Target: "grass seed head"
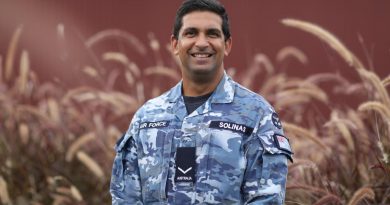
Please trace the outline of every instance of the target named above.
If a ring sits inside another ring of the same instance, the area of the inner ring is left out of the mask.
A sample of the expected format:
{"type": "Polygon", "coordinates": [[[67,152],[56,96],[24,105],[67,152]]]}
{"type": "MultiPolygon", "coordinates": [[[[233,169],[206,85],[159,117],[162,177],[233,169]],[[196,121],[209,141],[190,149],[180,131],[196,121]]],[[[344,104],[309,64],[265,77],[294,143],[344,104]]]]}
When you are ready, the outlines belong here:
{"type": "Polygon", "coordinates": [[[83,151],[78,151],[76,155],[78,160],[86,166],[99,180],[102,180],[104,177],[104,173],[102,169],[96,161],[94,160],[87,154],[83,151]]]}
{"type": "Polygon", "coordinates": [[[373,190],[371,188],[367,187],[363,187],[354,192],[353,196],[351,198],[348,203],[348,205],[358,205],[359,203],[360,202],[365,199],[369,199],[373,200],[375,198],[375,194],[373,190]]]}
{"type": "Polygon", "coordinates": [[[335,36],[328,31],[324,29],[319,26],[312,23],[300,20],[292,19],[283,19],[282,22],[284,25],[289,26],[303,30],[314,35],[325,42],[332,48],[346,61],[348,65],[353,66],[357,69],[364,69],[363,65],[358,58],[356,58],[354,54],[335,36]]]}
{"type": "Polygon", "coordinates": [[[304,52],[297,48],[293,46],[288,46],[279,50],[279,51],[277,54],[276,59],[278,62],[282,62],[286,60],[287,58],[291,57],[296,59],[301,63],[305,65],[308,63],[308,59],[304,52]]]}
{"type": "Polygon", "coordinates": [[[15,31],[13,35],[9,45],[5,63],[5,76],[4,76],[6,81],[9,81],[13,73],[14,66],[14,62],[17,48],[19,41],[23,28],[23,26],[19,26],[15,31]]]}
{"type": "Polygon", "coordinates": [[[12,204],[8,190],[7,186],[7,182],[4,180],[3,176],[0,175],[0,200],[2,203],[2,204],[6,205],[10,205],[12,204]]]}

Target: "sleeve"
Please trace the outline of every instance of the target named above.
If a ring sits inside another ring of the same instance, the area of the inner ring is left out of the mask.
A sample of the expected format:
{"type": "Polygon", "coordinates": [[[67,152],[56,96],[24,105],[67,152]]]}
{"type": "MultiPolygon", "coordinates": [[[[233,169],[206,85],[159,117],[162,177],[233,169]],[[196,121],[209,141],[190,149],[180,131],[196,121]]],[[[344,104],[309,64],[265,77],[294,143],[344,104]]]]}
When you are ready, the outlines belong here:
{"type": "Polygon", "coordinates": [[[118,141],[115,147],[116,155],[113,164],[111,180],[110,185],[110,191],[112,198],[112,205],[143,205],[142,200],[140,179],[138,163],[137,150],[137,145],[134,137],[136,136],[138,128],[138,123],[134,122],[134,118],[133,121],[130,125],[129,129],[118,141]]]}
{"type": "Polygon", "coordinates": [[[276,113],[275,113],[271,107],[269,110],[265,111],[260,120],[258,128],[247,142],[246,151],[247,164],[242,189],[245,201],[245,204],[251,205],[264,204],[283,204],[284,202],[287,176],[288,168],[287,163],[287,159],[292,160],[292,151],[288,139],[283,134],[281,123],[276,113]]]}

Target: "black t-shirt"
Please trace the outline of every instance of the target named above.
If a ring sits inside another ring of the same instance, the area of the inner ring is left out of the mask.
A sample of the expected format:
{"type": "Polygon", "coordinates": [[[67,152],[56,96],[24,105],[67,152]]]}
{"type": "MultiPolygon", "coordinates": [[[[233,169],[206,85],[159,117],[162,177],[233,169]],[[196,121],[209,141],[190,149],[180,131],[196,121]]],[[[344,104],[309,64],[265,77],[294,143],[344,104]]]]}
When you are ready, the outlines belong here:
{"type": "Polygon", "coordinates": [[[193,97],[187,96],[183,96],[185,105],[186,107],[187,113],[189,114],[191,113],[206,102],[208,98],[212,95],[212,92],[205,95],[193,97]]]}

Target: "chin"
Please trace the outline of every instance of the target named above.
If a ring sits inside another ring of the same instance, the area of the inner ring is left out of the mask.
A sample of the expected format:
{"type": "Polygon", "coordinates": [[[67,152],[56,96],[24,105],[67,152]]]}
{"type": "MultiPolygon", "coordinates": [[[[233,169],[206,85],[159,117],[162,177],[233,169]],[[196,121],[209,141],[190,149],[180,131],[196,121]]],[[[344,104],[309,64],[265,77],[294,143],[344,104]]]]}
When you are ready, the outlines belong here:
{"type": "Polygon", "coordinates": [[[194,82],[201,83],[206,83],[210,82],[214,78],[217,73],[217,69],[194,69],[190,71],[191,79],[195,80],[194,81],[194,82]]]}

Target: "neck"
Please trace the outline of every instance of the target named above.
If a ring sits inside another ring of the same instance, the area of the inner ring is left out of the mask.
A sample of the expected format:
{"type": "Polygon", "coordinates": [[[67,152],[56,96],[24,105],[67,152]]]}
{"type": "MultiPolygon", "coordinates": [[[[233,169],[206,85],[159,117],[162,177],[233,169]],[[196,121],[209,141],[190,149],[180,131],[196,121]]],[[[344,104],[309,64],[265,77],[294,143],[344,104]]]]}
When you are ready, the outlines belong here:
{"type": "Polygon", "coordinates": [[[223,69],[221,73],[220,73],[211,81],[204,83],[195,82],[191,80],[184,78],[183,79],[183,95],[186,96],[194,96],[192,97],[204,95],[212,92],[215,90],[223,76],[223,69]]]}

